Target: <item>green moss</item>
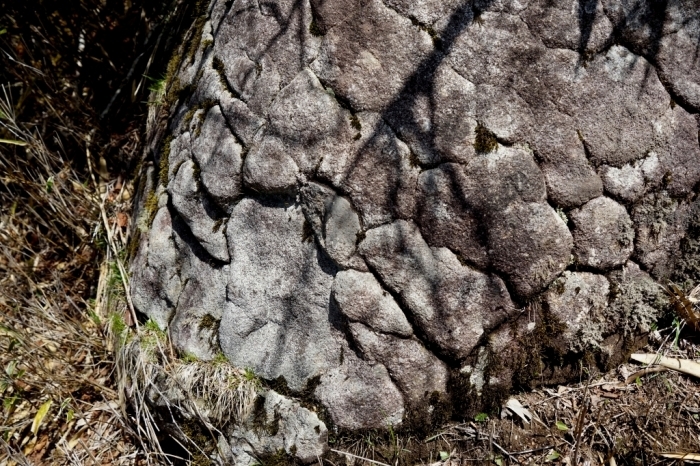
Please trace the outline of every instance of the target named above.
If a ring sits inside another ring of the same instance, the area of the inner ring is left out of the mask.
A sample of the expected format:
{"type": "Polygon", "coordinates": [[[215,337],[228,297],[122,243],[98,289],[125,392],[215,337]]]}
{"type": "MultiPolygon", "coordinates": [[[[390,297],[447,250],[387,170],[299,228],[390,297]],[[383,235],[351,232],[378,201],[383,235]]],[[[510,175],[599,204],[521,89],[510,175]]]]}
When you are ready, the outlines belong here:
{"type": "Polygon", "coordinates": [[[157,213],[158,209],[159,202],[158,197],[154,192],[150,192],[147,197],[144,206],[144,214],[147,221],[147,228],[151,226],[154,220],[157,213]]]}
{"type": "Polygon", "coordinates": [[[180,358],[185,364],[189,364],[199,362],[199,358],[195,355],[189,352],[183,352],[180,356],[180,358]]]}
{"type": "Polygon", "coordinates": [[[217,446],[215,439],[208,435],[203,426],[198,423],[195,419],[188,419],[181,423],[180,427],[183,433],[191,444],[188,448],[190,455],[189,461],[192,466],[209,466],[215,463],[208,457],[216,450],[217,446]]]}
{"type": "Polygon", "coordinates": [[[518,337],[522,350],[515,355],[515,359],[512,363],[515,370],[513,377],[514,386],[527,387],[536,385],[537,379],[541,377],[546,367],[560,366],[568,349],[561,340],[560,336],[566,329],[566,324],[557,319],[544,305],[535,306],[535,328],[526,334],[518,337]]]}
{"type": "Polygon", "coordinates": [[[442,40],[439,35],[432,26],[422,23],[415,17],[411,16],[409,19],[411,20],[412,24],[428,34],[431,38],[435,47],[439,49],[442,47],[442,40]]]}
{"type": "Polygon", "coordinates": [[[200,329],[206,329],[215,330],[219,328],[220,321],[216,319],[210,314],[205,314],[200,321],[200,329]]]}
{"type": "Polygon", "coordinates": [[[216,71],[222,86],[225,89],[234,97],[240,100],[241,98],[240,94],[231,86],[226,76],[224,63],[216,56],[213,59],[213,67],[215,71],[216,71]]]}
{"type": "Polygon", "coordinates": [[[278,452],[267,454],[262,454],[257,458],[259,466],[296,466],[300,464],[294,457],[287,453],[283,448],[277,451],[278,452]]]}
{"type": "Polygon", "coordinates": [[[171,148],[172,141],[174,139],[172,135],[169,135],[164,139],[160,156],[159,167],[159,181],[163,186],[167,186],[169,179],[169,160],[171,148]]]}
{"type": "Polygon", "coordinates": [[[313,19],[310,24],[309,29],[309,33],[314,36],[316,37],[320,37],[325,35],[324,31],[319,27],[315,19],[313,19]]]}
{"type": "Polygon", "coordinates": [[[129,240],[127,247],[127,261],[129,262],[135,258],[140,244],[141,238],[141,231],[139,228],[135,228],[133,234],[129,240]]]}
{"type": "Polygon", "coordinates": [[[350,117],[351,126],[356,130],[359,132],[362,128],[361,123],[358,117],[354,114],[353,113],[350,117]]]}
{"type": "Polygon", "coordinates": [[[187,40],[187,50],[185,55],[189,63],[194,61],[195,54],[201,43],[203,30],[207,19],[206,13],[207,3],[205,0],[197,0],[195,7],[195,18],[194,27],[192,33],[187,40]]]}
{"type": "Polygon", "coordinates": [[[480,123],[478,123],[475,132],[475,136],[474,149],[479,153],[489,153],[493,151],[497,148],[498,143],[495,135],[480,123]]]}
{"type": "Polygon", "coordinates": [[[313,241],[314,235],[313,228],[310,222],[305,218],[304,221],[302,229],[302,234],[301,236],[302,242],[309,242],[313,241]]]}
{"type": "Polygon", "coordinates": [[[223,352],[219,352],[214,358],[212,361],[212,364],[217,365],[229,364],[228,363],[229,361],[223,352]]]}

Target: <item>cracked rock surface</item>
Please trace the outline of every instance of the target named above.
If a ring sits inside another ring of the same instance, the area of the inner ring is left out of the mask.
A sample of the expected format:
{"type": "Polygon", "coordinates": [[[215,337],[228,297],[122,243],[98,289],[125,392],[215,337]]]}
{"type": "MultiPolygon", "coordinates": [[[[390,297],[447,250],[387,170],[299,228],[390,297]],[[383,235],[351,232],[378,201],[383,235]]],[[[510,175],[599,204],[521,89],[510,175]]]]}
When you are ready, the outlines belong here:
{"type": "Polygon", "coordinates": [[[149,171],[152,199],[142,214],[140,242],[132,264],[132,296],[138,310],[169,331],[176,349],[208,361],[221,353],[233,364],[281,386],[323,411],[323,420],[269,391],[263,407],[269,419],[281,418],[279,432],[264,440],[242,427],[228,436],[239,463],[282,448],[302,462],[316,461],[326,426],[354,430],[406,425],[437,411],[458,419],[480,410],[481,396],[490,389],[558,382],[576,375],[581,361],[596,361],[602,368],[617,364],[661,313],[664,304],[656,282],[697,280],[698,230],[692,227],[700,188],[700,5],[697,0],[595,0],[591,1],[503,0],[211,0],[170,78],[169,121],[154,156],[161,169],[149,171]],[[544,354],[558,355],[556,368],[544,354]],[[471,406],[456,401],[468,396],[471,406]]]}

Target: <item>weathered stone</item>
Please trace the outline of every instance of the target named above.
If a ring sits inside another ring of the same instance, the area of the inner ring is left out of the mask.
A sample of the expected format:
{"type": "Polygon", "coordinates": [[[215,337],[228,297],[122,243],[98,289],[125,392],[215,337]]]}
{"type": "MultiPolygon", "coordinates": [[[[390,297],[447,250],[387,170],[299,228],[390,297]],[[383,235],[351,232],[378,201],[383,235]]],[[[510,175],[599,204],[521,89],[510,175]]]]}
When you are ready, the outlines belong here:
{"type": "Polygon", "coordinates": [[[186,161],[191,160],[192,153],[191,150],[191,133],[188,131],[179,135],[171,140],[168,149],[168,161],[167,179],[160,180],[163,185],[167,186],[170,180],[174,178],[182,164],[186,161]]]}
{"type": "Polygon", "coordinates": [[[646,195],[632,210],[632,218],[636,232],[634,259],[644,266],[657,279],[669,278],[675,261],[680,254],[679,245],[686,233],[691,209],[689,204],[672,198],[662,191],[658,193],[646,195]]]}
{"type": "Polygon", "coordinates": [[[328,433],[325,424],[319,420],[315,413],[303,407],[297,402],[283,396],[270,389],[259,395],[254,407],[245,418],[235,425],[229,437],[229,443],[235,466],[251,466],[259,463],[259,458],[272,457],[279,457],[280,451],[304,464],[309,464],[315,462],[328,451],[328,433]]]}
{"type": "Polygon", "coordinates": [[[534,122],[534,117],[527,103],[512,89],[488,84],[480,84],[477,89],[476,96],[476,109],[475,118],[500,141],[511,144],[526,140],[532,129],[534,122]]]}
{"type": "Polygon", "coordinates": [[[268,118],[270,122],[268,133],[276,136],[281,140],[286,151],[304,174],[311,175],[315,172],[322,158],[329,154],[339,157],[350,147],[355,132],[351,126],[351,115],[349,111],[342,109],[332,94],[326,91],[313,73],[307,69],[303,69],[289,85],[282,89],[269,109],[268,118]]]}
{"type": "Polygon", "coordinates": [[[668,131],[656,124],[666,111],[669,105],[669,97],[655,73],[649,73],[650,63],[621,46],[612,46],[605,55],[598,56],[587,66],[585,75],[568,98],[559,103],[559,109],[569,108],[574,113],[581,134],[592,161],[597,164],[604,163],[617,166],[640,159],[656,148],[656,141],[659,136],[659,131],[668,131]]]}
{"type": "Polygon", "coordinates": [[[448,374],[445,364],[432,354],[420,343],[413,339],[404,339],[389,335],[378,334],[361,323],[352,323],[350,328],[353,338],[365,358],[377,361],[383,364],[405,397],[408,404],[414,405],[425,404],[434,393],[446,393],[448,374]]]}
{"type": "Polygon", "coordinates": [[[168,187],[173,206],[188,226],[192,233],[211,256],[220,261],[228,262],[229,258],[226,240],[222,226],[223,220],[219,218],[214,207],[198,186],[201,181],[197,179],[198,175],[195,164],[189,159],[181,165],[174,179],[168,187]]]}
{"type": "Polygon", "coordinates": [[[366,264],[356,253],[357,238],[361,231],[359,218],[349,201],[345,198],[336,194],[332,189],[318,183],[311,182],[300,189],[301,206],[307,221],[311,227],[318,243],[334,261],[338,265],[343,268],[354,268],[360,270],[366,270],[366,264]]]}
{"type": "Polygon", "coordinates": [[[573,243],[571,234],[562,220],[549,205],[536,203],[514,203],[504,210],[494,213],[489,223],[489,234],[488,243],[491,262],[498,271],[504,273],[516,293],[522,297],[528,297],[543,290],[566,268],[570,260],[573,243]]]}
{"type": "Polygon", "coordinates": [[[325,34],[317,59],[311,66],[315,73],[337,93],[348,99],[353,109],[357,111],[380,111],[386,107],[401,89],[405,86],[408,79],[418,66],[433,50],[432,38],[418,27],[412,25],[410,20],[401,16],[386,6],[379,0],[368,0],[356,6],[352,20],[340,23],[325,34]]]}
{"type": "Polygon", "coordinates": [[[435,148],[440,152],[442,160],[463,163],[468,162],[475,154],[474,145],[475,133],[477,122],[475,118],[476,112],[476,86],[460,75],[449,66],[443,63],[436,69],[433,99],[435,103],[432,113],[435,148]]]}
{"type": "Polygon", "coordinates": [[[281,88],[285,86],[316,57],[320,40],[309,32],[312,19],[311,9],[292,0],[283,0],[273,3],[259,4],[253,0],[245,0],[232,5],[226,17],[222,21],[214,45],[214,54],[221,61],[224,74],[229,84],[254,113],[263,115],[281,88]]]}
{"type": "Polygon", "coordinates": [[[414,333],[402,310],[396,303],[391,295],[384,290],[371,273],[365,273],[352,270],[348,270],[337,273],[333,286],[333,296],[341,312],[351,321],[360,322],[381,333],[395,334],[404,337],[408,337],[414,333]]]}
{"type": "Polygon", "coordinates": [[[466,184],[463,168],[459,165],[453,164],[443,164],[437,168],[425,171],[420,175],[418,183],[419,196],[416,218],[422,233],[428,244],[435,247],[446,247],[458,254],[465,260],[476,265],[480,268],[487,268],[489,261],[486,246],[485,229],[480,216],[470,203],[463,191],[466,184]]]}
{"type": "Polygon", "coordinates": [[[635,202],[643,195],[649,187],[654,187],[660,183],[663,176],[663,172],[657,154],[652,152],[644,159],[634,162],[634,164],[626,164],[619,168],[604,165],[600,169],[601,175],[607,192],[618,199],[624,202],[635,202]]]}
{"type": "Polygon", "coordinates": [[[173,240],[172,218],[167,207],[161,207],[156,214],[147,236],[147,240],[141,242],[136,256],[131,265],[132,280],[130,289],[134,306],[152,319],[162,329],[166,329],[174,312],[183,286],[182,281],[177,269],[179,252],[173,240]]]}
{"type": "Polygon", "coordinates": [[[570,212],[569,216],[573,225],[574,253],[577,263],[600,270],[607,270],[624,264],[629,258],[634,248],[634,230],[632,222],[625,208],[607,197],[600,197],[590,201],[580,208],[570,212]]]}
{"type": "Polygon", "coordinates": [[[355,116],[361,128],[361,137],[356,141],[350,153],[324,158],[319,169],[320,177],[329,181],[342,192],[348,195],[352,203],[359,212],[364,228],[370,228],[391,221],[396,218],[410,218],[414,213],[416,183],[419,171],[411,162],[409,149],[384,122],[379,115],[370,113],[360,113],[355,116]]]}
{"type": "Polygon", "coordinates": [[[513,307],[504,285],[500,279],[482,273],[461,264],[454,254],[443,248],[432,249],[426,244],[416,226],[408,222],[400,220],[388,225],[382,226],[368,231],[365,239],[360,245],[360,253],[393,292],[400,295],[415,322],[419,325],[431,343],[435,344],[446,354],[455,358],[462,358],[468,355],[485,332],[502,321],[513,307]]]}
{"type": "Polygon", "coordinates": [[[547,305],[548,310],[561,324],[565,325],[565,329],[557,339],[561,342],[564,351],[579,351],[597,347],[603,339],[600,333],[605,317],[604,311],[608,304],[609,282],[604,276],[586,272],[570,272],[566,271],[552,285],[544,295],[544,301],[547,305]]]}
{"type": "Polygon", "coordinates": [[[384,3],[405,17],[411,18],[424,25],[432,25],[438,21],[450,15],[460,4],[460,0],[420,0],[416,1],[410,0],[388,0],[384,3]]]}
{"type": "Polygon", "coordinates": [[[219,107],[214,105],[208,112],[199,133],[192,143],[192,153],[200,169],[201,183],[208,195],[212,197],[219,207],[224,209],[241,194],[241,183],[242,149],[227,127],[226,122],[219,107]]]}
{"type": "Polygon", "coordinates": [[[361,230],[359,218],[349,201],[345,198],[340,196],[335,196],[327,213],[325,224],[325,249],[330,256],[340,265],[346,267],[351,267],[361,259],[355,257],[357,238],[361,230]]]}
{"type": "Polygon", "coordinates": [[[264,193],[282,193],[291,192],[297,184],[300,173],[299,168],[288,152],[283,140],[273,136],[268,136],[253,145],[245,160],[243,168],[243,182],[254,191],[264,193]]]}
{"type": "Polygon", "coordinates": [[[226,92],[219,96],[219,105],[224,116],[233,133],[243,144],[247,145],[251,144],[256,133],[264,125],[264,120],[260,117],[252,112],[245,103],[226,92]]]}
{"type": "Polygon", "coordinates": [[[334,268],[318,251],[314,242],[302,242],[304,218],[300,207],[270,206],[253,199],[244,199],[233,209],[227,230],[232,260],[226,293],[227,302],[222,317],[219,336],[222,350],[232,363],[239,367],[249,367],[262,377],[271,380],[283,376],[291,390],[302,390],[309,380],[339,365],[341,357],[340,341],[330,322],[329,307],[334,268]]]}
{"type": "Polygon", "coordinates": [[[671,196],[680,197],[688,195],[700,181],[700,133],[698,129],[698,124],[692,116],[679,106],[669,109],[659,125],[664,128],[665,144],[660,144],[658,149],[660,170],[663,175],[664,186],[671,196]]]}
{"type": "Polygon", "coordinates": [[[463,190],[464,196],[467,201],[476,211],[488,216],[504,210],[513,202],[543,202],[546,198],[546,189],[543,175],[531,153],[522,148],[512,147],[504,147],[499,145],[495,151],[473,158],[465,168],[466,180],[463,190]]]}
{"type": "Polygon", "coordinates": [[[386,368],[380,364],[370,364],[360,359],[351,351],[347,350],[343,364],[322,376],[314,394],[327,408],[334,423],[340,427],[352,429],[369,428],[377,428],[384,429],[399,425],[402,421],[405,409],[403,397],[390,378],[386,368]]]}
{"type": "MultiPolygon", "coordinates": [[[[655,280],[697,281],[696,208],[700,176],[699,112],[700,108],[700,60],[696,60],[700,21],[697,0],[654,2],[646,0],[559,1],[537,0],[273,0],[211,0],[186,48],[165,101],[174,99],[167,124],[149,124],[147,153],[155,157],[146,191],[148,210],[138,222],[143,235],[131,269],[134,305],[169,332],[176,350],[209,360],[222,350],[232,363],[288,388],[327,413],[339,429],[383,428],[421,417],[427,427],[469,398],[472,407],[516,386],[562,383],[577,375],[581,356],[593,350],[600,367],[614,365],[656,318],[663,305],[655,280]],[[462,382],[471,384],[473,391],[459,393],[462,382]]],[[[245,446],[243,433],[229,462],[265,462],[268,451],[293,462],[294,450],[275,433],[262,448],[245,446]]]]}
{"type": "Polygon", "coordinates": [[[550,2],[546,0],[537,0],[531,2],[528,8],[523,11],[523,18],[530,28],[534,31],[547,47],[554,48],[566,48],[577,51],[583,54],[590,54],[600,51],[611,39],[613,28],[612,24],[605,14],[602,2],[569,0],[557,2],[550,2]]]}
{"type": "Polygon", "coordinates": [[[545,177],[549,199],[557,205],[564,208],[577,207],[594,198],[603,194],[603,183],[587,159],[583,144],[576,130],[576,124],[572,118],[547,105],[539,108],[532,130],[532,147],[535,154],[541,162],[540,166],[545,177]]]}

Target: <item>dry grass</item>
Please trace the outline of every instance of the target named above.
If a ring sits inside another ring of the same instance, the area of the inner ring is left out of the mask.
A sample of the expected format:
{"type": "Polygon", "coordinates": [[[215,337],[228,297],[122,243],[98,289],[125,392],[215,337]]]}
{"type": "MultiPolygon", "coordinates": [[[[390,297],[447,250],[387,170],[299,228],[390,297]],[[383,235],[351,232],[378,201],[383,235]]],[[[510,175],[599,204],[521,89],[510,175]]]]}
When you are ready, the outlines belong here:
{"type": "Polygon", "coordinates": [[[129,442],[128,430],[119,412],[119,399],[113,383],[114,362],[103,335],[103,317],[90,297],[95,294],[100,258],[104,258],[103,233],[100,222],[98,196],[93,186],[83,180],[61,155],[48,150],[37,133],[25,129],[16,121],[12,104],[6,94],[0,104],[2,138],[22,141],[26,146],[0,144],[0,170],[4,175],[0,199],[0,363],[3,371],[0,381],[0,396],[3,402],[0,426],[0,464],[133,464],[137,449],[129,442]]]}

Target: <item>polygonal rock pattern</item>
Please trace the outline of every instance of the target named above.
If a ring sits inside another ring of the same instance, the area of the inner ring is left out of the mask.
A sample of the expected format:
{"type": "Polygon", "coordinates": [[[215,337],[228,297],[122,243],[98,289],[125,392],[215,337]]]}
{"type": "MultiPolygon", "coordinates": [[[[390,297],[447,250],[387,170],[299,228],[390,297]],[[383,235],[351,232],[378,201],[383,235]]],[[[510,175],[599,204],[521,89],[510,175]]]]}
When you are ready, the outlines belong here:
{"type": "MultiPolygon", "coordinates": [[[[700,153],[697,115],[700,110],[700,11],[695,0],[510,1],[360,0],[213,0],[205,16],[198,48],[175,71],[167,139],[149,145],[162,169],[141,221],[142,234],[132,266],[132,294],[135,307],[171,333],[174,348],[207,360],[222,352],[231,362],[322,406],[332,425],[351,429],[382,428],[406,423],[411,413],[426,417],[435,399],[452,400],[470,385],[476,395],[494,387],[563,381],[576,371],[547,365],[540,353],[580,355],[593,347],[602,360],[615,361],[635,335],[649,327],[660,307],[655,279],[680,278],[680,264],[697,263],[688,236],[700,180],[700,153]],[[560,332],[549,339],[544,328],[560,332]],[[537,377],[525,369],[538,367],[537,377]]],[[[294,455],[285,434],[254,438],[243,430],[231,438],[242,460],[274,448],[294,455]]],[[[294,416],[313,416],[274,398],[270,391],[264,409],[273,419],[280,414],[295,432],[294,416]]],[[[297,461],[313,460],[314,447],[307,456],[297,444],[297,461]]]]}
{"type": "Polygon", "coordinates": [[[633,251],[634,232],[632,222],[627,212],[623,206],[606,197],[600,197],[590,201],[580,208],[572,211],[570,215],[573,226],[574,248],[574,254],[578,262],[583,265],[601,270],[607,270],[625,263],[633,251]]]}

